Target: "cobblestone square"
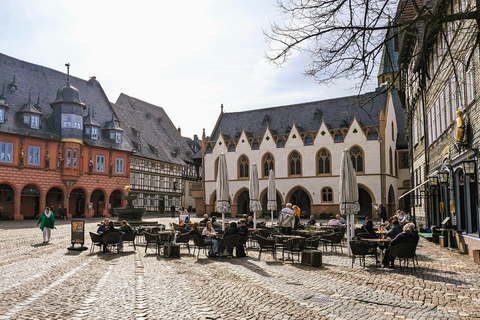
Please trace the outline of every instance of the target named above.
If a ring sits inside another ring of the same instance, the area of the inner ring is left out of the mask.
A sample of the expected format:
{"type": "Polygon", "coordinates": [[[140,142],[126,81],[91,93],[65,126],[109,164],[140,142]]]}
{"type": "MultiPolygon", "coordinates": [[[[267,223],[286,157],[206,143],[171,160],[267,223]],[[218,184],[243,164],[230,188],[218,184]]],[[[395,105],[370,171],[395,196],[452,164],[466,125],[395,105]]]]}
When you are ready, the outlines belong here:
{"type": "MultiPolygon", "coordinates": [[[[411,269],[390,269],[376,268],[372,257],[367,257],[367,266],[364,270],[357,261],[353,269],[344,247],[344,254],[323,253],[323,268],[315,268],[296,263],[275,261],[267,251],[258,261],[258,251],[249,250],[246,258],[208,258],[201,254],[199,260],[182,247],[180,259],[171,259],[155,255],[152,247],[146,256],[145,247],[140,244],[136,251],[127,243],[122,254],[103,254],[96,248],[95,253],[67,251],[70,244],[70,221],[57,221],[57,230],[53,230],[51,243],[43,245],[41,233],[33,220],[22,221],[1,221],[0,226],[0,263],[1,281],[0,319],[350,319],[469,319],[480,318],[480,267],[467,255],[462,255],[421,239],[417,251],[419,265],[416,272],[411,269]]],[[[100,218],[86,219],[86,246],[90,247],[89,231],[95,231],[100,218]]],[[[156,216],[147,218],[168,225],[173,219],[156,216]]]]}

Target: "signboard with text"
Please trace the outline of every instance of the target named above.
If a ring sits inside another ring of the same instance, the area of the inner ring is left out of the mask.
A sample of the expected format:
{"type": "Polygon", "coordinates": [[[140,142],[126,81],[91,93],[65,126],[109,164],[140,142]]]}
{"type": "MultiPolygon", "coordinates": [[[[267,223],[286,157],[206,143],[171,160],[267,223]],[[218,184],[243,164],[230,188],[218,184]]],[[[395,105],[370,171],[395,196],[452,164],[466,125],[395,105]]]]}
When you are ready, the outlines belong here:
{"type": "Polygon", "coordinates": [[[71,242],[73,245],[76,244],[81,244],[83,247],[84,241],[85,243],[84,237],[85,221],[83,220],[71,220],[71,242]]]}

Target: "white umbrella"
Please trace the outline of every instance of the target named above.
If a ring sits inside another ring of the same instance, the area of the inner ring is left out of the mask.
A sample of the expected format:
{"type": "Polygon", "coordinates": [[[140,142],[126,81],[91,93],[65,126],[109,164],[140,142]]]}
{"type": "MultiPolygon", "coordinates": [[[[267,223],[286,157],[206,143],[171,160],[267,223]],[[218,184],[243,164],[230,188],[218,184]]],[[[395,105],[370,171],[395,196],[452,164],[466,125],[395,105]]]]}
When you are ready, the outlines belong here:
{"type": "MultiPolygon", "coordinates": [[[[358,186],[355,171],[352,164],[349,151],[344,149],[342,155],[340,170],[340,186],[339,191],[340,209],[341,213],[347,215],[347,238],[349,243],[354,236],[355,228],[355,223],[354,214],[360,210],[360,207],[358,203],[358,186]]],[[[348,249],[349,257],[351,254],[350,247],[348,244],[348,249]]]]}
{"type": "Polygon", "coordinates": [[[275,178],[274,171],[271,169],[269,172],[268,188],[267,199],[267,210],[271,210],[271,222],[273,226],[273,211],[278,209],[277,208],[276,189],[275,182],[275,178]]]}
{"type": "Polygon", "coordinates": [[[229,181],[227,169],[226,157],[224,153],[221,153],[219,158],[218,167],[217,179],[216,186],[217,212],[222,212],[222,230],[225,230],[225,213],[230,212],[229,195],[229,181]]]}
{"type": "Polygon", "coordinates": [[[250,180],[249,185],[249,193],[250,201],[249,205],[250,209],[253,213],[254,219],[254,228],[256,228],[256,211],[262,211],[262,207],[259,198],[259,181],[257,167],[255,163],[254,163],[251,168],[250,180]]]}

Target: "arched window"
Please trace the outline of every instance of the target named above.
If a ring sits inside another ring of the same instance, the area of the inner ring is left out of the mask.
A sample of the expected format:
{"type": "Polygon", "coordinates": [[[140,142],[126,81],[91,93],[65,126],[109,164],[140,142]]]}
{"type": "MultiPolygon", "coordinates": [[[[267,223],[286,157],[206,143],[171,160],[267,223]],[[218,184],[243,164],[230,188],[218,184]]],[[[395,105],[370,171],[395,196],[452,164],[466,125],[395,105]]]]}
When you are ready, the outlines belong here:
{"type": "Polygon", "coordinates": [[[391,175],[393,175],[393,161],[392,150],[390,147],[389,152],[389,170],[391,175]]]}
{"type": "Polygon", "coordinates": [[[301,175],[301,158],[300,154],[296,151],[294,151],[290,154],[289,159],[289,175],[301,175]]]}
{"type": "Polygon", "coordinates": [[[238,175],[240,179],[249,177],[249,161],[246,155],[241,155],[238,161],[238,175]]]}
{"type": "Polygon", "coordinates": [[[317,154],[317,174],[331,174],[331,156],[330,152],[326,149],[321,149],[317,154]]]}
{"type": "Polygon", "coordinates": [[[322,198],[322,202],[333,202],[333,191],[331,187],[323,187],[321,191],[322,198]]]}
{"type": "Polygon", "coordinates": [[[274,157],[269,153],[268,153],[263,156],[262,163],[263,173],[263,177],[267,177],[269,176],[269,172],[270,170],[274,170],[274,157]]]}
{"type": "Polygon", "coordinates": [[[351,158],[353,166],[356,172],[364,172],[364,167],[363,162],[364,156],[363,151],[360,147],[356,146],[352,148],[351,147],[350,152],[351,158]]]}
{"type": "Polygon", "coordinates": [[[217,157],[214,163],[214,180],[217,180],[218,168],[219,161],[219,157],[217,157]]]}

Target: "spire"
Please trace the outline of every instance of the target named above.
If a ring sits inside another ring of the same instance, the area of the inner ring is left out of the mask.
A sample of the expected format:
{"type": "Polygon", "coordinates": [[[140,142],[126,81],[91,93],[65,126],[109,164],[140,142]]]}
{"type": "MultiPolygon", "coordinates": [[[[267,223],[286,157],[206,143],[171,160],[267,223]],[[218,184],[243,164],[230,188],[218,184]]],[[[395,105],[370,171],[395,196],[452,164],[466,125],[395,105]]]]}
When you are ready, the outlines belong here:
{"type": "Polygon", "coordinates": [[[66,63],[65,65],[67,68],[67,82],[69,82],[69,73],[70,63],[66,63]]]}
{"type": "Polygon", "coordinates": [[[18,90],[16,82],[16,71],[14,70],[13,80],[9,85],[11,91],[13,92],[17,92],[18,90]]]}
{"type": "Polygon", "coordinates": [[[222,102],[221,107],[221,113],[225,112],[223,111],[224,107],[222,102]]]}

